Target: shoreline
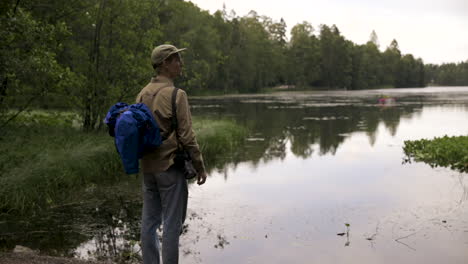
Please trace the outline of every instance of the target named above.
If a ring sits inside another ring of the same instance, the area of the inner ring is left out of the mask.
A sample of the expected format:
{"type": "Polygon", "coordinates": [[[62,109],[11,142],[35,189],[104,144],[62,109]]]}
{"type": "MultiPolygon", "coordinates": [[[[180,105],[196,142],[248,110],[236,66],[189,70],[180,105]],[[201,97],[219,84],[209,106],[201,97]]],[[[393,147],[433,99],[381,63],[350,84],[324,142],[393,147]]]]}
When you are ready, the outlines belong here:
{"type": "Polygon", "coordinates": [[[82,260],[74,258],[61,257],[57,257],[45,255],[41,255],[35,252],[11,252],[0,252],[0,264],[109,264],[113,262],[107,261],[100,261],[82,260]]]}

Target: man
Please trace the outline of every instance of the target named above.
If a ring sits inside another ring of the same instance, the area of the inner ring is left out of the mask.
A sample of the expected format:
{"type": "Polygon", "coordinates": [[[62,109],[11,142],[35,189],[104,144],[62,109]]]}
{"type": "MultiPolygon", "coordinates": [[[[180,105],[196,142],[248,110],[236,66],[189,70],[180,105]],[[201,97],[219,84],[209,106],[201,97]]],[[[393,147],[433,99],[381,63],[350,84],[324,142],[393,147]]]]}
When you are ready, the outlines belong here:
{"type": "Polygon", "coordinates": [[[176,95],[176,107],[178,126],[177,131],[172,131],[171,123],[172,111],[172,98],[174,87],[173,80],[181,75],[182,65],[180,53],[183,49],[178,49],[171,45],[160,45],[152,51],[151,59],[153,67],[156,71],[156,75],[147,86],[143,88],[137,97],[137,103],[143,102],[150,108],[156,121],[160,125],[162,137],[166,138],[160,147],[153,151],[144,155],[142,159],[143,183],[143,203],[141,237],[141,243],[143,259],[143,264],[160,263],[159,250],[159,241],[156,234],[156,230],[163,222],[162,255],[163,264],[174,264],[178,263],[179,238],[186,215],[188,192],[187,182],[181,168],[174,163],[175,153],[179,144],[189,152],[198,175],[197,183],[201,186],[206,180],[206,173],[201,153],[192,128],[191,115],[186,92],[179,89],[176,95]]]}

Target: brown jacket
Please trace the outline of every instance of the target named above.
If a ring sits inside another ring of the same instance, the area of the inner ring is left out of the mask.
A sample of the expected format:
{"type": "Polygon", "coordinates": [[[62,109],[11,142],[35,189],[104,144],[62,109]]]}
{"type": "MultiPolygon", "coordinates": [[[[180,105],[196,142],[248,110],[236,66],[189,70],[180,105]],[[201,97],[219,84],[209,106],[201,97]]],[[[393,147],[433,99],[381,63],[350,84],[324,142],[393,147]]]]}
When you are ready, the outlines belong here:
{"type": "MultiPolygon", "coordinates": [[[[161,130],[161,136],[168,138],[163,141],[162,145],[152,152],[145,154],[141,160],[142,168],[143,173],[157,173],[165,171],[174,163],[173,161],[177,147],[177,139],[174,131],[171,131],[171,127],[172,107],[171,103],[172,93],[175,88],[171,80],[163,76],[158,76],[152,78],[150,83],[140,91],[136,99],[137,103],[145,103],[150,109],[156,121],[159,125],[161,130]]],[[[192,126],[191,114],[186,92],[180,89],[178,90],[176,100],[178,128],[177,132],[181,144],[190,154],[192,158],[194,166],[198,173],[205,172],[203,160],[192,126]]]]}

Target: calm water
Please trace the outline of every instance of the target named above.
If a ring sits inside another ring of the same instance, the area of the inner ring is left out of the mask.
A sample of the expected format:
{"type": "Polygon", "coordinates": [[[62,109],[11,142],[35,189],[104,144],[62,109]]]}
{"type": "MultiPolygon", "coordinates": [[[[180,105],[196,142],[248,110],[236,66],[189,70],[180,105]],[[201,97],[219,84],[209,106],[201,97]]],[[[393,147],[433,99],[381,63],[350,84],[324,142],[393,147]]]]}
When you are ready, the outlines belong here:
{"type": "MultiPolygon", "coordinates": [[[[196,117],[230,118],[249,129],[250,133],[243,146],[236,153],[219,153],[223,157],[215,164],[207,162],[211,172],[206,184],[201,187],[194,184],[190,186],[189,209],[185,232],[181,239],[181,259],[185,263],[468,263],[468,175],[444,168],[433,168],[423,163],[403,163],[403,142],[407,140],[468,134],[468,88],[433,88],[347,92],[290,92],[262,95],[192,98],[192,113],[196,117]],[[379,105],[376,100],[383,94],[396,98],[396,104],[379,105]]],[[[95,200],[58,208],[48,218],[32,223],[26,220],[4,223],[2,229],[4,243],[25,245],[52,254],[91,258],[118,256],[122,259],[138,259],[139,249],[137,243],[140,208],[138,180],[131,180],[109,187],[102,187],[107,194],[95,200]]]]}

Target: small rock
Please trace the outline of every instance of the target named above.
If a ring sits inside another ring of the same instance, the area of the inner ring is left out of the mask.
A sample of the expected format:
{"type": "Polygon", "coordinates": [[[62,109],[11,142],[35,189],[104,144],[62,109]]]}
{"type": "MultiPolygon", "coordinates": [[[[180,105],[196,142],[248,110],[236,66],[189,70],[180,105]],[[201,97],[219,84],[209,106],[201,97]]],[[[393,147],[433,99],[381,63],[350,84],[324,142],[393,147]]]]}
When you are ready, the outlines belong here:
{"type": "Polygon", "coordinates": [[[13,251],[15,253],[35,253],[35,251],[27,247],[25,247],[20,245],[16,245],[13,251]]]}
{"type": "Polygon", "coordinates": [[[337,233],[338,236],[344,236],[346,234],[344,233],[337,233]]]}

